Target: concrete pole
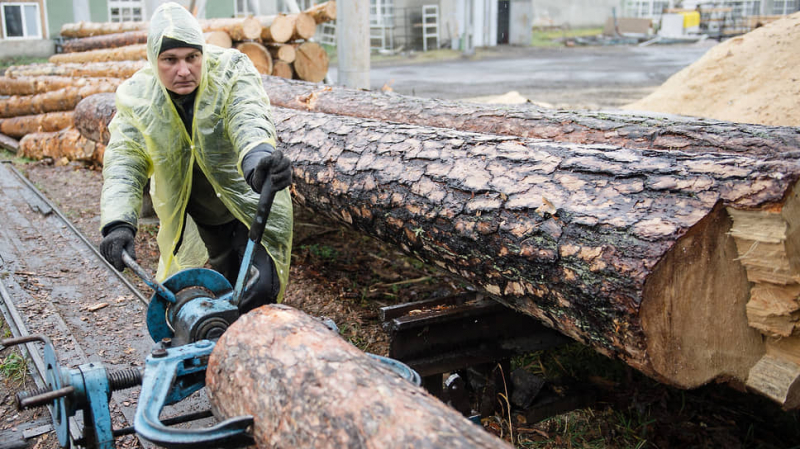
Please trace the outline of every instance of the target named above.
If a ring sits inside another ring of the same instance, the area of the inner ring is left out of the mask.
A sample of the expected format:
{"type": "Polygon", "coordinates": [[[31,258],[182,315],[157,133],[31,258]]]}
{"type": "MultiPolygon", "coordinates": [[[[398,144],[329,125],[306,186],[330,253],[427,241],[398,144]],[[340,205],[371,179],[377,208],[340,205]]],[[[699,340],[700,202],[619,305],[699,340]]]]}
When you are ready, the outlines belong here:
{"type": "Polygon", "coordinates": [[[337,21],[336,26],[337,40],[338,74],[337,84],[351,88],[366,89],[370,88],[369,72],[370,66],[369,10],[370,6],[369,0],[337,0],[337,21]]]}

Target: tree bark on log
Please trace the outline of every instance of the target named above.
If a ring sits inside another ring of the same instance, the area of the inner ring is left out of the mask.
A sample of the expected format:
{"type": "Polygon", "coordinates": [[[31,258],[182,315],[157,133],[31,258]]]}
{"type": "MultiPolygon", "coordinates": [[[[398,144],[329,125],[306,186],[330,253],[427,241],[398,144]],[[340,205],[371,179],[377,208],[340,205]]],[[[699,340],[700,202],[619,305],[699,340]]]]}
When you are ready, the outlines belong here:
{"type": "Polygon", "coordinates": [[[293,63],[296,57],[296,51],[294,46],[289,44],[265,44],[265,48],[269,51],[274,61],[279,60],[283,61],[287,63],[293,63]]]}
{"type": "Polygon", "coordinates": [[[62,37],[75,38],[85,38],[99,35],[103,35],[137,31],[146,31],[149,25],[149,22],[85,22],[81,21],[76,23],[69,23],[62,25],[60,33],[62,37]]]}
{"type": "Polygon", "coordinates": [[[258,16],[257,18],[261,26],[261,31],[260,38],[265,43],[284,43],[290,40],[294,31],[293,24],[287,15],[273,15],[271,16],[258,16]]]}
{"type": "Polygon", "coordinates": [[[213,31],[204,33],[205,43],[215,45],[224,48],[233,48],[233,43],[231,37],[226,32],[222,31],[213,31]]]}
{"type": "Polygon", "coordinates": [[[94,50],[76,53],[64,53],[52,55],[47,61],[58,64],[65,63],[86,63],[99,62],[147,60],[147,44],[135,44],[123,47],[94,50]]]}
{"type": "Polygon", "coordinates": [[[275,76],[289,79],[293,78],[295,74],[293,68],[291,64],[281,60],[275,60],[273,63],[273,70],[272,75],[275,76]]]}
{"type": "Polygon", "coordinates": [[[8,136],[16,138],[21,138],[27,134],[38,132],[55,132],[73,126],[73,111],[64,111],[62,112],[53,112],[42,114],[14,117],[12,118],[0,119],[0,132],[8,136]]]}
{"type": "Polygon", "coordinates": [[[26,96],[13,96],[0,99],[0,118],[4,118],[60,111],[67,111],[75,109],[80,100],[96,93],[115,92],[118,87],[117,83],[107,82],[102,82],[81,87],[69,87],[41,94],[26,96]]]}
{"type": "Polygon", "coordinates": [[[16,66],[12,66],[6,69],[5,77],[16,78],[40,76],[94,77],[120,78],[125,79],[131,77],[134,73],[147,65],[147,61],[120,61],[116,62],[99,62],[83,64],[75,63],[57,64],[51,63],[16,66]]]}
{"type": "Polygon", "coordinates": [[[797,150],[800,146],[800,135],[794,127],[770,127],[670,115],[627,114],[604,112],[555,110],[530,106],[516,106],[500,107],[382,93],[300,81],[266,77],[263,82],[272,104],[281,107],[395,122],[484,133],[536,138],[582,144],[606,144],[646,149],[675,150],[692,152],[719,151],[756,155],[797,150]]]}
{"type": "Polygon", "coordinates": [[[332,0],[327,2],[318,4],[313,6],[306,10],[304,12],[312,16],[317,24],[335,20],[336,18],[336,4],[334,0],[332,0]]]}
{"type": "MultiPolygon", "coordinates": [[[[783,338],[772,337],[748,319],[748,301],[758,301],[758,289],[780,281],[775,288],[800,289],[800,197],[795,188],[800,175],[800,151],[773,151],[781,145],[768,145],[772,128],[748,124],[747,132],[764,140],[767,151],[743,153],[736,138],[729,147],[721,137],[712,148],[693,147],[686,151],[571,144],[385,122],[280,108],[273,109],[282,150],[293,160],[295,198],[299,203],[386,242],[458,276],[512,308],[523,312],[611,357],[617,357],[650,376],[671,385],[690,389],[717,379],[744,384],[750,371],[768,351],[800,366],[800,337],[783,338]],[[768,277],[759,268],[766,263],[790,274],[768,277]],[[751,248],[768,242],[778,245],[763,252],[751,248]],[[781,231],[757,233],[761,228],[781,231]]],[[[723,129],[740,129],[738,125],[713,122],[723,129]]],[[[775,385],[775,390],[792,391],[792,385],[775,385]]],[[[773,308],[773,316],[792,308],[773,308]]]]}
{"type": "Polygon", "coordinates": [[[0,148],[7,150],[12,153],[17,154],[19,150],[19,143],[17,140],[3,134],[0,134],[0,148]]]}
{"type": "Polygon", "coordinates": [[[246,415],[254,416],[253,433],[258,448],[287,447],[321,448],[511,448],[508,444],[488,433],[420,388],[412,384],[342,339],[318,320],[288,306],[272,305],[259,308],[239,318],[221,337],[210,357],[206,374],[206,389],[215,412],[225,418],[246,415]]]}
{"type": "Polygon", "coordinates": [[[32,77],[12,78],[4,76],[0,78],[0,95],[12,96],[13,95],[32,95],[44,93],[57,90],[68,87],[82,87],[99,83],[106,83],[119,85],[124,80],[117,78],[80,78],[61,76],[48,76],[32,77]]]}
{"type": "Polygon", "coordinates": [[[268,75],[272,74],[272,70],[273,64],[271,55],[262,44],[255,42],[243,42],[236,45],[236,49],[248,56],[248,57],[261,75],[268,75]]]}
{"type": "Polygon", "coordinates": [[[96,36],[67,40],[62,46],[62,52],[66,53],[83,52],[93,50],[115,48],[138,44],[146,44],[147,40],[147,31],[143,30],[139,31],[132,31],[120,33],[100,35],[96,36]]]}
{"type": "Polygon", "coordinates": [[[88,97],[79,102],[74,111],[73,119],[76,127],[84,137],[90,140],[104,144],[108,143],[110,136],[108,129],[108,125],[113,118],[116,112],[115,101],[115,94],[111,93],[100,93],[88,97]]]}
{"type": "Polygon", "coordinates": [[[317,43],[313,42],[305,42],[296,46],[296,58],[294,62],[294,69],[298,77],[303,80],[313,82],[319,82],[323,80],[327,74],[329,65],[329,57],[323,47],[317,43]]]}
{"type": "Polygon", "coordinates": [[[64,158],[71,161],[93,162],[102,163],[102,156],[105,148],[103,144],[91,141],[82,136],[76,128],[72,127],[56,132],[43,132],[28,134],[20,140],[19,154],[32,159],[39,160],[46,158],[57,160],[64,158]]]}

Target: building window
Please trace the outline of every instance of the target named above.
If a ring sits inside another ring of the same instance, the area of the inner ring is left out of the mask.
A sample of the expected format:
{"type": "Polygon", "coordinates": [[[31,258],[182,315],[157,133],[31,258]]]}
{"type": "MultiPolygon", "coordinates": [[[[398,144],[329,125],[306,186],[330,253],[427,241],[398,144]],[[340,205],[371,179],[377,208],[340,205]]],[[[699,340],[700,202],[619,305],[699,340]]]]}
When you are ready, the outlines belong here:
{"type": "Polygon", "coordinates": [[[799,10],[800,8],[800,2],[797,0],[784,0],[786,1],[778,0],[773,1],[773,10],[772,14],[779,15],[783,15],[790,14],[799,10]]]}
{"type": "Polygon", "coordinates": [[[669,1],[651,0],[629,0],[623,3],[623,16],[627,17],[646,18],[650,18],[657,19],[661,17],[663,10],[669,7],[669,1]]]}
{"type": "Polygon", "coordinates": [[[235,17],[245,17],[259,15],[258,6],[258,2],[255,0],[235,0],[235,17]]]}
{"type": "Polygon", "coordinates": [[[109,14],[109,18],[111,22],[139,22],[144,20],[143,18],[144,2],[140,0],[108,0],[109,14]]]}
{"type": "Polygon", "coordinates": [[[2,3],[3,36],[10,39],[19,38],[41,38],[41,31],[39,5],[36,3],[2,3]]]}

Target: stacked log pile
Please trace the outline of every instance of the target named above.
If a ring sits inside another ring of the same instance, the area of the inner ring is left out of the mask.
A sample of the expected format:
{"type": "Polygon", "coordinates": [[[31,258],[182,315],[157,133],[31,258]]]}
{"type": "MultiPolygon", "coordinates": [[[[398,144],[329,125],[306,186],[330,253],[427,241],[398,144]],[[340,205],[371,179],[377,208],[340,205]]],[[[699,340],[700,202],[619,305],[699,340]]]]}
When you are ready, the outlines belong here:
{"type": "MultiPolygon", "coordinates": [[[[51,157],[60,161],[77,160],[101,164],[103,148],[82,140],[76,131],[64,131],[72,127],[72,112],[79,101],[95,93],[114,92],[121,82],[146,65],[147,22],[105,23],[80,23],[63,25],[61,35],[66,38],[61,53],[51,56],[49,63],[10,67],[0,79],[0,131],[3,147],[31,158],[51,157]]],[[[335,20],[336,12],[335,1],[331,0],[301,13],[236,19],[216,19],[200,20],[207,43],[228,48],[236,48],[248,56],[261,74],[319,82],[325,78],[328,68],[328,55],[320,45],[311,41],[318,23],[335,20]]]]}
{"type": "MultiPolygon", "coordinates": [[[[667,384],[689,389],[714,381],[729,381],[770,397],[790,409],[800,407],[800,338],[797,330],[800,242],[797,183],[800,178],[800,139],[795,128],[768,127],[671,116],[658,117],[586,112],[551,111],[528,107],[501,108],[392,95],[264,77],[265,88],[271,96],[282,150],[294,160],[294,198],[305,206],[398,247],[465,280],[500,301],[667,384]]],[[[103,93],[79,104],[83,136],[103,142],[103,124],[113,112],[113,96],[103,93]]]]}

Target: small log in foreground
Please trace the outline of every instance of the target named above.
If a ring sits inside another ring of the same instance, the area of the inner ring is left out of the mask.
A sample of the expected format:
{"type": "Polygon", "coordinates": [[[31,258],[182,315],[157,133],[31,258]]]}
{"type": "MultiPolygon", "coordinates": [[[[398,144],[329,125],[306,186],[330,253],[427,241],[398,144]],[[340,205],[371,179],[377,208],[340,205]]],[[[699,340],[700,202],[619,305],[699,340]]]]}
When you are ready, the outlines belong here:
{"type": "Polygon", "coordinates": [[[254,416],[253,434],[258,448],[286,447],[310,448],[511,448],[506,443],[485,431],[420,388],[408,382],[344,340],[319,321],[295,309],[281,305],[270,305],[259,308],[239,318],[220,338],[209,360],[206,375],[206,390],[216,413],[225,418],[244,415],[254,416]]]}
{"type": "Polygon", "coordinates": [[[140,31],[132,31],[120,33],[101,35],[90,37],[67,40],[62,46],[62,52],[66,53],[83,52],[93,50],[121,47],[137,44],[143,44],[147,42],[147,31],[144,30],[140,31]]]}
{"type": "Polygon", "coordinates": [[[95,162],[102,163],[102,159],[105,148],[103,144],[91,141],[82,136],[78,130],[73,127],[57,132],[44,132],[28,134],[20,140],[19,154],[32,159],[39,160],[46,158],[57,160],[64,158],[70,161],[95,162]]]}
{"type": "Polygon", "coordinates": [[[484,133],[536,138],[582,144],[606,144],[645,149],[677,150],[691,152],[720,151],[739,154],[768,154],[799,150],[800,146],[800,135],[794,127],[770,127],[677,116],[652,116],[605,112],[555,110],[530,106],[490,106],[353,89],[294,80],[266,77],[263,84],[274,106],[387,121],[484,133]]]}

